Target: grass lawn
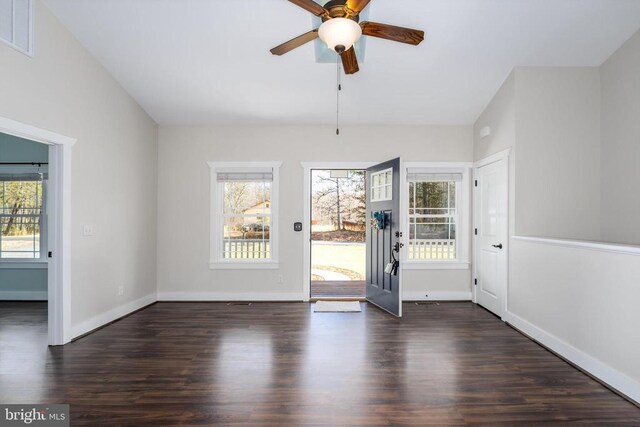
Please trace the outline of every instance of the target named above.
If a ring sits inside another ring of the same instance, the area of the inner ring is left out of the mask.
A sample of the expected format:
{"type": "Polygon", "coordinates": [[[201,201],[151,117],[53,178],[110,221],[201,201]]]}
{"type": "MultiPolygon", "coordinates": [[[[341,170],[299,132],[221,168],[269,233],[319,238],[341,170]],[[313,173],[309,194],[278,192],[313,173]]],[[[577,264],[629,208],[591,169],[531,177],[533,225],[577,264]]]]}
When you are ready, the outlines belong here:
{"type": "Polygon", "coordinates": [[[329,266],[341,269],[353,271],[360,277],[359,280],[365,280],[366,256],[366,248],[364,243],[341,244],[337,243],[312,241],[312,269],[316,266],[329,266]]]}

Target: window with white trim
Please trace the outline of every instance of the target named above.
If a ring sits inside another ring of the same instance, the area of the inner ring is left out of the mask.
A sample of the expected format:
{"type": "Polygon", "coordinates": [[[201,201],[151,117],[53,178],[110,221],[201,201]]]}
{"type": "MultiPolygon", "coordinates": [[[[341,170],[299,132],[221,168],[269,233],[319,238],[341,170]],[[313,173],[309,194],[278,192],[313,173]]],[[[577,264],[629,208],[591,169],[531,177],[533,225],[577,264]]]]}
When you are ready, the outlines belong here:
{"type": "Polygon", "coordinates": [[[0,40],[19,51],[31,55],[33,43],[32,38],[33,31],[32,28],[32,0],[0,0],[0,40]]]}
{"type": "Polygon", "coordinates": [[[45,207],[46,173],[9,173],[0,169],[0,261],[13,260],[37,260],[46,259],[46,211],[45,207]]]}
{"type": "Polygon", "coordinates": [[[468,257],[468,229],[467,225],[469,206],[468,169],[407,168],[407,222],[406,257],[408,264],[421,264],[436,263],[443,264],[455,262],[467,263],[468,257]]]}
{"type": "Polygon", "coordinates": [[[240,163],[234,162],[218,163],[210,162],[212,186],[212,205],[211,268],[270,268],[277,263],[277,216],[279,163],[240,163]]]}

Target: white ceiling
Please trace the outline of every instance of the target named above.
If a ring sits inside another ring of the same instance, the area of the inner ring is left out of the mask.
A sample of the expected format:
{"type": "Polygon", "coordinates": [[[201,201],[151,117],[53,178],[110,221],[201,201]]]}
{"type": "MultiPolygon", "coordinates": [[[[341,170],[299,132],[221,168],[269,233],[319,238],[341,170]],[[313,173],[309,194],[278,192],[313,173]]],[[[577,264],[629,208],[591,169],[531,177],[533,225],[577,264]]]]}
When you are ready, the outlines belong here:
{"type": "MultiPolygon", "coordinates": [[[[270,48],[311,29],[311,15],[286,0],[44,0],[46,4],[160,125],[247,124],[330,124],[335,122],[335,65],[315,63],[313,42],[280,57],[270,55],[270,48]]],[[[369,20],[426,30],[426,40],[417,47],[371,38],[367,40],[366,57],[357,74],[344,77],[341,101],[341,123],[346,124],[470,124],[474,122],[514,66],[598,66],[640,27],[640,0],[372,0],[369,20]]]]}

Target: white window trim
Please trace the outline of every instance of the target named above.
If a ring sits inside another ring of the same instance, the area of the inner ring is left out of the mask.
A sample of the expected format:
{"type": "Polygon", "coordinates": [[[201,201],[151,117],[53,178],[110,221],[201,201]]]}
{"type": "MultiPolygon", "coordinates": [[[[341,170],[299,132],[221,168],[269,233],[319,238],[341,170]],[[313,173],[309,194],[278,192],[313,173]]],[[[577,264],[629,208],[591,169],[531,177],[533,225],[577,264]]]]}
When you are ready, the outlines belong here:
{"type": "MultiPolygon", "coordinates": [[[[47,251],[48,253],[48,222],[47,181],[43,180],[42,191],[43,214],[41,215],[40,230],[40,258],[0,258],[0,269],[26,269],[30,268],[39,269],[43,269],[47,268],[48,262],[47,251]]],[[[0,166],[0,173],[18,174],[23,173],[34,173],[43,172],[48,173],[48,165],[40,167],[23,166],[19,167],[15,166],[0,166]]]]}
{"type": "Polygon", "coordinates": [[[463,173],[463,178],[456,199],[458,210],[458,223],[456,227],[457,236],[456,241],[457,246],[456,250],[457,258],[452,260],[409,260],[408,255],[408,244],[404,245],[402,249],[402,260],[401,265],[404,270],[420,270],[443,269],[457,270],[470,268],[470,234],[471,228],[470,224],[471,200],[471,173],[472,163],[462,162],[404,162],[401,185],[403,189],[400,205],[404,221],[403,230],[404,240],[408,243],[409,235],[409,184],[406,178],[409,169],[429,169],[436,173],[463,173]]]}
{"type": "Polygon", "coordinates": [[[210,255],[209,264],[210,268],[216,270],[279,269],[279,189],[281,160],[273,162],[207,162],[210,169],[210,255]],[[220,169],[243,169],[271,168],[273,172],[273,180],[271,192],[271,214],[270,245],[271,259],[254,259],[248,260],[222,259],[222,240],[223,218],[221,214],[223,207],[223,198],[218,186],[217,173],[220,169]]]}
{"type": "MultiPolygon", "coordinates": [[[[28,7],[29,21],[29,35],[28,33],[29,43],[28,50],[25,50],[12,42],[8,41],[0,37],[0,41],[17,51],[28,56],[28,57],[33,58],[34,54],[34,23],[33,0],[27,0],[29,3],[28,7]]],[[[13,30],[12,39],[15,40],[15,28],[14,19],[12,19],[13,30]]],[[[14,13],[15,15],[15,8],[13,8],[14,13]]]]}

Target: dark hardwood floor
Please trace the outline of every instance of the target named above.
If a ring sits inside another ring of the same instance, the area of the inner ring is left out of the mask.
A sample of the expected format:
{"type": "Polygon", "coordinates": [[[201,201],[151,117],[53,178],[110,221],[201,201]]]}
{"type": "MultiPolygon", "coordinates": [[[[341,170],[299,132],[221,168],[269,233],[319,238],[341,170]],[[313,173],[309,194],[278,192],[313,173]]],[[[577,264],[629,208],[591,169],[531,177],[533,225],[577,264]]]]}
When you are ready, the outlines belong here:
{"type": "Polygon", "coordinates": [[[366,281],[311,281],[311,298],[334,297],[349,297],[362,298],[366,297],[366,281]]]}
{"type": "Polygon", "coordinates": [[[44,303],[0,303],[0,403],[70,403],[73,426],[246,425],[459,425],[540,424],[640,425],[640,410],[470,302],[426,305],[404,304],[404,318],[398,320],[363,302],[363,313],[313,313],[309,303],[260,303],[244,306],[215,303],[158,303],[64,347],[46,348],[46,307],[44,303]]]}

